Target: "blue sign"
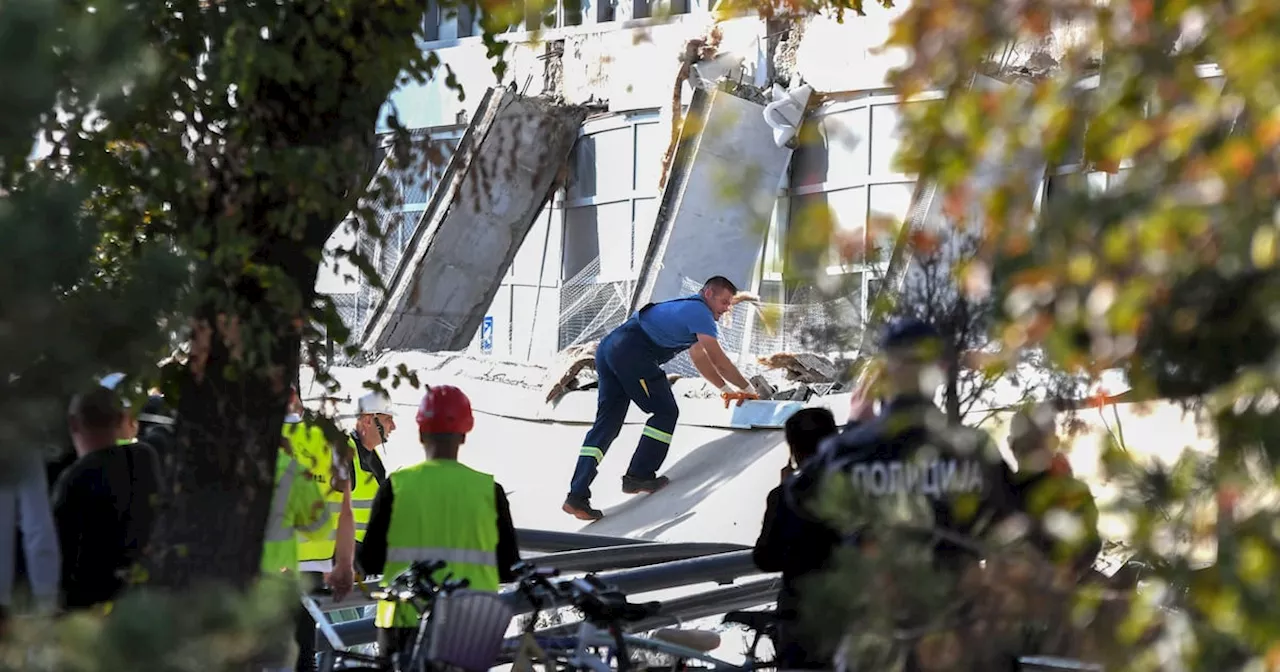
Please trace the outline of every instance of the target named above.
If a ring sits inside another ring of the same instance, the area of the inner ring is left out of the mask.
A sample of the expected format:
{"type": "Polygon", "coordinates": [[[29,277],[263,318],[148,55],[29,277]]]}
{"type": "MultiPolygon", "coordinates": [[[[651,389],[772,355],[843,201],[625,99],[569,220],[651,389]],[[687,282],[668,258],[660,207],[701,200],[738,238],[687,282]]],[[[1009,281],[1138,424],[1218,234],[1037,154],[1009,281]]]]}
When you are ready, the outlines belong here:
{"type": "Polygon", "coordinates": [[[491,353],[493,348],[494,321],[492,316],[485,316],[481,327],[480,338],[481,351],[486,354],[491,353]]]}

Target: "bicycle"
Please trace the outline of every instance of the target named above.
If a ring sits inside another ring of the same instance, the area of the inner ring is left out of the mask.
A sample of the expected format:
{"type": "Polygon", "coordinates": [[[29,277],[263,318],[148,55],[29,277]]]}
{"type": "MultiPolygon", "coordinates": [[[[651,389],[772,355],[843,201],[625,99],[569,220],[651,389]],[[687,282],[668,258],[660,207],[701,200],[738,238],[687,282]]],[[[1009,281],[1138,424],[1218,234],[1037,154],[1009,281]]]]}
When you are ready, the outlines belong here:
{"type": "Polygon", "coordinates": [[[746,611],[730,611],[723,616],[722,625],[738,625],[753,634],[748,650],[745,655],[746,660],[751,662],[754,669],[776,668],[777,640],[777,629],[778,615],[776,610],[746,611]],[[760,662],[757,652],[762,639],[767,637],[774,645],[774,659],[760,662]]]}
{"type": "Polygon", "coordinates": [[[439,583],[431,577],[448,566],[444,561],[420,561],[412,564],[409,569],[396,576],[387,587],[371,591],[369,596],[380,601],[389,601],[413,607],[420,615],[417,632],[408,650],[390,659],[383,652],[373,655],[342,650],[342,643],[311,597],[303,597],[304,604],[316,619],[322,634],[330,641],[331,650],[321,653],[317,666],[318,672],[332,672],[336,670],[359,670],[385,672],[407,672],[425,669],[427,649],[432,623],[432,607],[440,596],[448,595],[465,588],[469,583],[466,579],[454,580],[449,573],[439,583]]]}
{"type": "Polygon", "coordinates": [[[672,669],[684,669],[689,662],[703,663],[711,670],[749,671],[759,668],[750,660],[744,665],[734,665],[708,654],[720,645],[719,633],[703,630],[660,629],[648,637],[626,634],[625,627],[657,615],[662,607],[660,602],[633,603],[620,591],[605,584],[593,575],[560,582],[552,582],[556,570],[540,569],[524,563],[516,569],[519,575],[518,588],[534,606],[534,614],[521,637],[506,639],[503,656],[497,663],[512,662],[516,671],[532,672],[534,660],[540,659],[549,670],[553,660],[562,667],[591,672],[613,672],[615,663],[618,672],[632,672],[631,652],[642,651],[674,658],[672,669]],[[584,619],[578,624],[576,636],[538,635],[535,630],[538,612],[544,607],[559,600],[566,601],[583,613],[584,619]]]}

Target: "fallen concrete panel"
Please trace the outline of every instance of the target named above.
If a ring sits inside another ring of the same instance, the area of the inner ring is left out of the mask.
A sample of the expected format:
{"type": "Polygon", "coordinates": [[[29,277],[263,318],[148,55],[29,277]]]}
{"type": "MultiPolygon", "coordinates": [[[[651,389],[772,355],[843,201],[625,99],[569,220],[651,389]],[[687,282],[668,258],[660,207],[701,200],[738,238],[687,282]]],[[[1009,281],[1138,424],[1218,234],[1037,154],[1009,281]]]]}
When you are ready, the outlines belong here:
{"type": "Polygon", "coordinates": [[[710,92],[696,91],[682,130],[672,169],[664,188],[651,239],[629,311],[633,312],[646,303],[679,296],[685,276],[699,282],[712,275],[722,275],[745,287],[761,255],[778,188],[784,178],[793,149],[775,145],[772,127],[765,121],[764,106],[718,90],[710,92]]]}
{"type": "Polygon", "coordinates": [[[465,349],[476,332],[518,250],[547,201],[567,161],[586,111],[582,108],[558,106],[545,101],[519,96],[502,87],[487,91],[452,158],[430,205],[427,219],[417,228],[385,296],[376,309],[361,340],[362,350],[413,349],[444,351],[465,349]]]}

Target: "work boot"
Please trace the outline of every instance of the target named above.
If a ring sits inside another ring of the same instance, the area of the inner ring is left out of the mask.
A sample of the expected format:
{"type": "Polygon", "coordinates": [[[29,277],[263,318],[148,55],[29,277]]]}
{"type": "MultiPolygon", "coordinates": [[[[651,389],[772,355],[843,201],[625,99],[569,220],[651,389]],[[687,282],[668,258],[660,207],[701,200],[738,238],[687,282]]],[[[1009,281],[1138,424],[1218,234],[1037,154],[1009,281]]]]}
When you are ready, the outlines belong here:
{"type": "Polygon", "coordinates": [[[665,487],[669,484],[670,480],[666,475],[650,479],[645,479],[624,475],[622,479],[622,489],[625,494],[638,494],[643,493],[650,494],[658,491],[665,487]]]}
{"type": "Polygon", "coordinates": [[[590,506],[589,500],[571,496],[567,498],[562,506],[562,511],[568,513],[581,520],[592,521],[598,520],[604,517],[603,512],[590,506]]]}

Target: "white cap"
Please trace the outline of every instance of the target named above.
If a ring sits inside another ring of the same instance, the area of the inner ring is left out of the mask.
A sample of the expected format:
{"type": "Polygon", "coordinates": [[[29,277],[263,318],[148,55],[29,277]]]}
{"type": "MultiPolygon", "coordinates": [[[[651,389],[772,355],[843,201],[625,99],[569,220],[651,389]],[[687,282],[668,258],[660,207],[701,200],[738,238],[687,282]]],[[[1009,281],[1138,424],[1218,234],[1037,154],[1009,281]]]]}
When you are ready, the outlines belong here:
{"type": "Polygon", "coordinates": [[[357,415],[376,414],[382,414],[394,416],[390,400],[387,395],[375,391],[360,397],[357,403],[357,415]]]}

